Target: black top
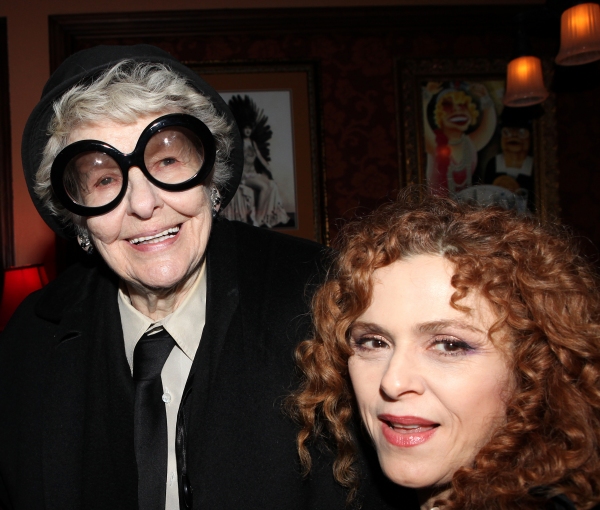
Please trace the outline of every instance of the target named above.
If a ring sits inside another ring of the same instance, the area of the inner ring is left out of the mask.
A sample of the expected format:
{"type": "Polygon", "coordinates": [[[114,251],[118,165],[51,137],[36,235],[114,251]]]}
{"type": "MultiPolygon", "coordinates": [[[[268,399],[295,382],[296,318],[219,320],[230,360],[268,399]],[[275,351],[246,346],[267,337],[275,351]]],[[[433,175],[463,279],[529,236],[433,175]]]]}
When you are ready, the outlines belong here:
{"type": "MultiPolygon", "coordinates": [[[[333,481],[331,454],[325,451],[313,451],[314,468],[307,480],[301,477],[295,444],[296,426],[281,411],[281,400],[295,386],[293,350],[297,342],[310,336],[309,299],[322,274],[323,248],[315,243],[221,219],[215,223],[207,251],[207,299],[206,322],[191,373],[193,384],[184,409],[188,433],[188,473],[194,492],[194,509],[324,509],[345,509],[346,492],[333,481]]],[[[6,394],[0,402],[0,507],[9,510],[137,510],[137,476],[133,438],[134,385],[126,358],[117,300],[118,282],[114,274],[101,264],[91,268],[76,266],[24,301],[0,337],[0,386],[6,394]]],[[[418,508],[414,494],[383,480],[373,456],[361,460],[365,474],[360,496],[364,509],[418,508]]]]}

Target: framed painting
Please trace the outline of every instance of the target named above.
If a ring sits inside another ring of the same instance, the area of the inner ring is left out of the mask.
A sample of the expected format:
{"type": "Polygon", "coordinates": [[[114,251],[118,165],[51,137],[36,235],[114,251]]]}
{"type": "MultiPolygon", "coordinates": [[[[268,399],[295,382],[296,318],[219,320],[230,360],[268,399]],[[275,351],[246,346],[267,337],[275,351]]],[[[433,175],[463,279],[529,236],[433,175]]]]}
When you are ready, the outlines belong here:
{"type": "Polygon", "coordinates": [[[541,107],[511,108],[504,106],[506,60],[468,59],[409,59],[397,61],[400,104],[399,131],[403,133],[403,141],[401,166],[405,183],[418,183],[429,189],[462,199],[474,200],[486,204],[494,203],[526,213],[537,213],[543,217],[558,214],[558,206],[555,107],[553,95],[541,107]]]}
{"type": "Polygon", "coordinates": [[[204,63],[184,62],[217,90],[229,106],[234,116],[244,144],[244,169],[241,183],[234,197],[221,214],[227,218],[325,243],[327,236],[325,225],[319,126],[315,93],[315,66],[311,63],[204,63]]]}

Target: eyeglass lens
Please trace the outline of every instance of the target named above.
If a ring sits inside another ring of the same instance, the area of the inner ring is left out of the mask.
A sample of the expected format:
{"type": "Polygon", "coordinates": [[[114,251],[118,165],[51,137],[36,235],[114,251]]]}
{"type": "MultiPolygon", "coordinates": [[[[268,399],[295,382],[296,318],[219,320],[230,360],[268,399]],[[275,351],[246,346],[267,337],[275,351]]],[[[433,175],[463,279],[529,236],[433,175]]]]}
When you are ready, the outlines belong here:
{"type": "MultiPolygon", "coordinates": [[[[189,180],[198,173],[204,160],[204,150],[201,140],[189,129],[179,126],[172,126],[155,133],[148,141],[143,154],[144,164],[149,174],[160,183],[169,184],[178,184],[189,180]]],[[[117,197],[123,186],[123,172],[118,163],[109,154],[93,151],[80,153],[73,157],[67,165],[63,177],[63,185],[71,199],[77,204],[89,207],[98,207],[108,204],[117,197]]]]}

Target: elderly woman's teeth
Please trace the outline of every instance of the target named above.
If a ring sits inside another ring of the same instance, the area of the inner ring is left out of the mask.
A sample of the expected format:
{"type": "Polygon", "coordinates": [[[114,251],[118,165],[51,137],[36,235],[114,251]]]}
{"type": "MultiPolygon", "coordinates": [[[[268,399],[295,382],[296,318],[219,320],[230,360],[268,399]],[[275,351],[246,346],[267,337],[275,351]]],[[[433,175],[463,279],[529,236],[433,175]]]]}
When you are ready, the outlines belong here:
{"type": "Polygon", "coordinates": [[[181,227],[177,226],[168,229],[160,233],[153,236],[141,237],[130,240],[130,243],[135,245],[142,244],[151,244],[160,242],[166,239],[174,237],[179,231],[181,227]]]}

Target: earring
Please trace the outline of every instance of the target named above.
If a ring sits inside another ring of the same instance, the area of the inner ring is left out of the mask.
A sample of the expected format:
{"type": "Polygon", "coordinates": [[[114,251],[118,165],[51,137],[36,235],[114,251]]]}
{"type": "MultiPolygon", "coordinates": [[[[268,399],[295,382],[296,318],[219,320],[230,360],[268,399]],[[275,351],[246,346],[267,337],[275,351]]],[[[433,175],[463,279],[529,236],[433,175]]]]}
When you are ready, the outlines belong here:
{"type": "Polygon", "coordinates": [[[211,194],[210,198],[212,206],[212,215],[214,219],[217,216],[220,209],[221,200],[221,196],[218,190],[215,186],[211,186],[211,194]]]}
{"type": "Polygon", "coordinates": [[[87,232],[83,232],[77,236],[77,241],[80,246],[88,255],[92,255],[94,251],[94,247],[91,241],[87,232]]]}

